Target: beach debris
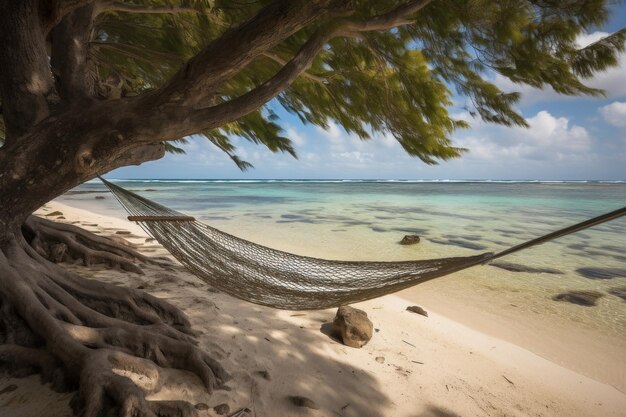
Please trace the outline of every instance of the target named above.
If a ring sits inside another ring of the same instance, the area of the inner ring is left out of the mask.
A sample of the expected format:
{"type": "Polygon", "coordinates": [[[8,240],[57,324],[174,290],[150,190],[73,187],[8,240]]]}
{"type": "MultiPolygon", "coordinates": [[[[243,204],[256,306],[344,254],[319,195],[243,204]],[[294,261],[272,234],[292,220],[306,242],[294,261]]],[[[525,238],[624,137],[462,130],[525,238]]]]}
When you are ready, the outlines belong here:
{"type": "Polygon", "coordinates": [[[373,324],[369,319],[366,312],[349,306],[341,306],[338,309],[332,325],[332,333],[341,338],[344,345],[356,348],[360,348],[366,344],[371,338],[373,334],[373,324]]]}
{"type": "Polygon", "coordinates": [[[292,404],[293,404],[298,407],[303,407],[311,409],[317,410],[320,408],[314,401],[309,398],[302,396],[290,396],[288,397],[292,404]]]}
{"type": "Polygon", "coordinates": [[[118,230],[120,231],[116,231],[115,234],[122,235],[127,235],[131,234],[131,232],[126,230],[118,230]]]}
{"type": "Polygon", "coordinates": [[[617,287],[609,289],[608,292],[610,294],[618,297],[625,301],[626,301],[626,286],[622,287],[617,287]]]}
{"type": "Polygon", "coordinates": [[[19,387],[15,384],[11,384],[0,390],[0,395],[14,391],[19,387]]]}
{"type": "Polygon", "coordinates": [[[399,243],[399,244],[404,245],[411,245],[416,244],[420,242],[420,237],[417,235],[405,235],[399,243]]]}
{"type": "Polygon", "coordinates": [[[198,403],[194,405],[195,409],[202,411],[204,410],[208,410],[209,408],[209,406],[205,403],[198,403]]]}
{"type": "Polygon", "coordinates": [[[256,371],[256,374],[269,381],[271,378],[270,373],[266,370],[258,370],[260,371],[256,371]]]}
{"type": "Polygon", "coordinates": [[[106,198],[105,196],[95,196],[95,199],[98,200],[102,200],[106,198]]]}
{"type": "Polygon", "coordinates": [[[402,340],[403,342],[413,347],[417,347],[415,345],[405,340],[402,340]]]}
{"type": "Polygon", "coordinates": [[[385,362],[385,358],[383,356],[379,356],[375,358],[376,362],[381,363],[381,364],[385,362]]]}
{"type": "Polygon", "coordinates": [[[423,362],[413,360],[411,360],[411,362],[422,365],[425,363],[423,362]]]}
{"type": "Polygon", "coordinates": [[[214,407],[213,410],[219,415],[225,415],[229,413],[230,412],[230,408],[228,404],[224,403],[223,403],[214,407]]]}
{"type": "Polygon", "coordinates": [[[596,291],[582,290],[576,290],[558,294],[552,297],[553,300],[558,301],[562,301],[569,302],[573,304],[584,306],[595,306],[596,302],[599,298],[604,297],[602,293],[596,291]]]}
{"type": "Polygon", "coordinates": [[[421,307],[416,305],[412,306],[408,306],[406,309],[406,310],[423,316],[428,317],[428,312],[421,307]]]}
{"type": "Polygon", "coordinates": [[[229,417],[243,417],[251,413],[251,410],[248,408],[242,408],[237,410],[228,416],[229,417]]]}
{"type": "Polygon", "coordinates": [[[503,375],[502,376],[509,384],[514,385],[515,385],[510,379],[503,375]]]}
{"type": "Polygon", "coordinates": [[[63,214],[62,212],[58,211],[53,211],[53,212],[45,214],[46,217],[58,216],[62,216],[63,214]]]}

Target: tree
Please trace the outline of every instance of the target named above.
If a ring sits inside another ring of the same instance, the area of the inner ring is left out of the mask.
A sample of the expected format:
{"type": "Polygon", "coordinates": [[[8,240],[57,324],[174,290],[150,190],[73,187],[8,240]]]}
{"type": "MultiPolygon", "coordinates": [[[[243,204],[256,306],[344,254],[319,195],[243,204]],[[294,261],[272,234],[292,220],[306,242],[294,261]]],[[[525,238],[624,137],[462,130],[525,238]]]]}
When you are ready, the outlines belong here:
{"type": "Polygon", "coordinates": [[[119,407],[121,416],[195,414],[186,402],[147,402],[142,391],[129,380],[112,372],[113,365],[159,375],[157,365],[187,369],[199,375],[209,391],[222,386],[229,377],[220,364],[194,345],[190,325],[183,313],[165,302],[140,291],[108,285],[76,276],[54,262],[72,259],[104,263],[140,273],[133,260],[150,261],[122,245],[68,225],[60,225],[31,215],[37,208],[71,188],[110,170],[161,158],[165,151],[181,151],[175,144],[199,133],[229,155],[243,170],[250,164],[238,158],[229,138],[236,135],[278,151],[297,155],[267,103],[272,99],[305,122],[324,127],[333,121],[366,140],[375,132],[391,132],[407,152],[430,164],[460,155],[464,151],[453,146],[449,135],[467,125],[448,114],[453,92],[468,98],[467,109],[486,121],[506,125],[526,125],[514,108],[519,94],[502,92],[490,80],[496,72],[514,81],[538,87],[549,86],[561,94],[602,95],[602,91],[585,86],[582,79],[616,64],[626,37],[624,29],[580,50],[575,36],[604,22],[609,15],[607,1],[601,0],[379,0],[237,0],[1,0],[0,5],[0,98],[1,102],[0,151],[0,361],[20,370],[35,369],[58,388],[79,385],[77,413],[94,417],[110,406],[119,407]]]}

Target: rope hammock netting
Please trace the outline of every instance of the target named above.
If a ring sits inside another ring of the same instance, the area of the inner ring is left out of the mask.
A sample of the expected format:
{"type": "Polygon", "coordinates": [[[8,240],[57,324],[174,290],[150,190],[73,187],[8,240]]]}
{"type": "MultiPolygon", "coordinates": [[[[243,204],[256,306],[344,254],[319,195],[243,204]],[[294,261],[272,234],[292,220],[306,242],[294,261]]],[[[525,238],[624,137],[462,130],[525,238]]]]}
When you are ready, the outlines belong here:
{"type": "Polygon", "coordinates": [[[473,256],[411,261],[388,262],[340,261],[301,256],[269,248],[231,235],[209,226],[181,213],[140,196],[108,181],[100,178],[130,215],[128,219],[136,222],[191,272],[202,280],[219,290],[242,300],[279,309],[295,310],[320,309],[341,306],[382,296],[477,265],[484,264],[498,258],[626,215],[626,207],[548,234],[497,253],[485,253],[473,256]]]}

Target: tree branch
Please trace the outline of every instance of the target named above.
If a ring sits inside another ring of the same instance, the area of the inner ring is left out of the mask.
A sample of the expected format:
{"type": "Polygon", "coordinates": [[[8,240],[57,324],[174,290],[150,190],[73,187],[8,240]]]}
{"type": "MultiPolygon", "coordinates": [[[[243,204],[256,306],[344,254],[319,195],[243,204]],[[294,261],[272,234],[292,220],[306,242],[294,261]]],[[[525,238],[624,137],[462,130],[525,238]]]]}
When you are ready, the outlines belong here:
{"type": "Polygon", "coordinates": [[[412,0],[384,14],[375,16],[368,19],[354,19],[346,18],[342,25],[343,29],[342,34],[348,35],[352,32],[361,32],[386,30],[413,23],[409,16],[414,14],[430,3],[433,0],[412,0]]]}
{"type": "MultiPolygon", "coordinates": [[[[273,53],[268,51],[262,53],[263,56],[283,66],[287,64],[288,61],[273,53]]],[[[326,80],[322,77],[312,74],[304,70],[301,74],[302,76],[318,83],[324,85],[326,80]]]]}
{"type": "MultiPolygon", "coordinates": [[[[203,129],[211,129],[233,121],[255,110],[273,98],[286,88],[303,72],[309,67],[319,51],[323,48],[326,43],[340,32],[340,27],[335,26],[321,29],[311,36],[291,60],[287,63],[271,78],[259,86],[240,96],[227,102],[211,107],[196,111],[190,118],[191,124],[204,124],[203,129]]],[[[184,135],[192,134],[189,132],[184,135]]]]}
{"type": "Polygon", "coordinates": [[[68,14],[76,9],[94,2],[94,0],[39,0],[39,7],[40,21],[43,34],[46,35],[68,14]]]}
{"type": "Polygon", "coordinates": [[[74,106],[81,105],[95,96],[95,81],[90,73],[88,54],[89,42],[92,36],[92,27],[95,14],[95,8],[93,3],[74,10],[63,18],[59,24],[52,30],[52,44],[51,63],[52,71],[55,77],[58,93],[65,102],[74,106]]]}
{"type": "MultiPolygon", "coordinates": [[[[161,143],[154,144],[148,144],[138,147],[132,148],[126,152],[122,153],[119,157],[112,161],[110,163],[106,168],[110,171],[122,167],[133,165],[140,165],[145,162],[157,160],[163,157],[165,153],[165,146],[161,143]]],[[[105,174],[102,171],[100,175],[105,174]]]]}
{"type": "Polygon", "coordinates": [[[183,105],[192,105],[211,95],[219,85],[226,81],[263,53],[294,33],[310,24],[328,11],[334,0],[278,0],[265,7],[255,16],[239,27],[228,31],[212,42],[197,55],[186,63],[168,83],[154,93],[159,103],[177,103],[183,105]]]}
{"type": "Polygon", "coordinates": [[[122,12],[148,14],[167,14],[190,13],[201,13],[201,11],[193,7],[178,5],[148,5],[128,3],[117,1],[106,1],[98,3],[97,8],[97,13],[108,12],[122,12]]]}
{"type": "MultiPolygon", "coordinates": [[[[413,14],[429,4],[431,0],[418,0],[411,1],[384,14],[361,20],[345,18],[329,24],[312,35],[291,60],[284,65],[273,77],[257,87],[242,95],[227,102],[194,111],[190,117],[186,126],[190,130],[178,135],[178,137],[192,134],[202,129],[211,129],[233,121],[257,109],[286,89],[293,81],[309,67],[319,52],[330,39],[339,36],[353,36],[361,32],[388,29],[399,26],[412,23],[408,16],[413,14]]],[[[264,56],[267,51],[261,52],[264,56]]]]}

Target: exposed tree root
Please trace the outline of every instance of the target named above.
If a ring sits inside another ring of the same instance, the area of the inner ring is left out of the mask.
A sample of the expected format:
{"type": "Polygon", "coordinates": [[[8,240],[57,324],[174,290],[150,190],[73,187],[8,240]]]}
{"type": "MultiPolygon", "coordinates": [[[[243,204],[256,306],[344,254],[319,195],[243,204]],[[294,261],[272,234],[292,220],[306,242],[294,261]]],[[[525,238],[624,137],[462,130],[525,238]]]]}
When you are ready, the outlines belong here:
{"type": "Polygon", "coordinates": [[[62,243],[67,245],[62,260],[75,259],[83,252],[88,259],[86,263],[107,261],[126,270],[131,270],[133,251],[74,227],[51,227],[49,221],[31,217],[23,229],[24,233],[0,244],[0,363],[19,376],[38,371],[56,390],[79,389],[74,403],[77,414],[88,417],[110,415],[110,410],[117,410],[117,415],[126,417],[195,416],[197,412],[191,404],[183,401],[147,401],[146,395],[159,389],[161,369],[166,367],[187,370],[197,375],[210,393],[224,384],[229,376],[217,361],[196,347],[189,321],[181,311],[166,302],[141,291],[85,279],[45,259],[54,251],[53,246],[62,243]],[[129,378],[131,374],[145,375],[152,385],[143,387],[129,378]]]}
{"type": "Polygon", "coordinates": [[[42,256],[55,263],[80,261],[87,266],[102,263],[111,267],[142,274],[142,270],[132,262],[136,260],[146,263],[161,263],[157,260],[154,260],[139,253],[127,245],[105,237],[98,236],[76,226],[55,222],[36,216],[30,216],[22,227],[22,231],[29,244],[42,256]]]}

